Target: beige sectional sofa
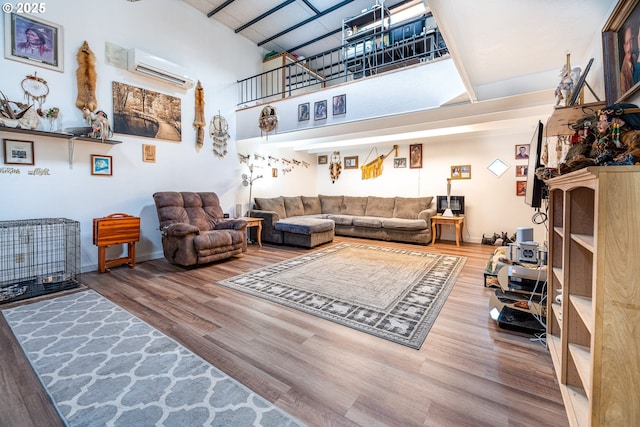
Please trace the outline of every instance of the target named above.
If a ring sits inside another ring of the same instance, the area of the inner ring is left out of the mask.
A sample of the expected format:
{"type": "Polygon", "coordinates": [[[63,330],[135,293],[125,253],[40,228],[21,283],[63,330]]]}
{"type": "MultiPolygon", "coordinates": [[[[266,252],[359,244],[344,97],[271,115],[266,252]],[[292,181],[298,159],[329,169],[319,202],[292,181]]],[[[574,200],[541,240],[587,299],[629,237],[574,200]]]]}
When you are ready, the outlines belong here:
{"type": "MultiPolygon", "coordinates": [[[[333,240],[333,235],[338,235],[422,244],[427,245],[431,240],[431,217],[436,214],[436,209],[431,207],[433,197],[418,197],[414,198],[366,196],[362,197],[317,195],[319,196],[304,196],[264,198],[255,198],[255,207],[251,212],[251,216],[263,218],[263,222],[261,239],[265,242],[311,247],[333,240]]],[[[255,233],[255,229],[250,230],[255,233]]]]}

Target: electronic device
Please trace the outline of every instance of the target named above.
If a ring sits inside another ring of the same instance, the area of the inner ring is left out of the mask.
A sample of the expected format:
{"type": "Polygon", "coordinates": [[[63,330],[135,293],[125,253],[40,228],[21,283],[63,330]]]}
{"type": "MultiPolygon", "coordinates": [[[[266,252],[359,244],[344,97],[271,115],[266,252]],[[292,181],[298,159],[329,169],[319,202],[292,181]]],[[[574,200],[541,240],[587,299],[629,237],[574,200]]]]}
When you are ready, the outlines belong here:
{"type": "Polygon", "coordinates": [[[534,240],[534,231],[532,227],[518,227],[516,230],[516,243],[525,242],[529,242],[534,240]]]}
{"type": "MultiPolygon", "coordinates": [[[[450,196],[450,207],[454,215],[463,215],[465,207],[464,204],[464,196],[450,196]]],[[[447,202],[447,195],[443,196],[436,196],[436,206],[437,214],[442,215],[448,207],[447,202]]]]}
{"type": "Polygon", "coordinates": [[[542,200],[543,199],[548,197],[546,189],[546,185],[542,180],[537,177],[535,173],[538,168],[542,166],[541,158],[543,135],[543,125],[541,121],[539,121],[531,141],[530,146],[529,163],[527,173],[527,180],[525,196],[525,203],[534,208],[540,208],[542,200]]]}

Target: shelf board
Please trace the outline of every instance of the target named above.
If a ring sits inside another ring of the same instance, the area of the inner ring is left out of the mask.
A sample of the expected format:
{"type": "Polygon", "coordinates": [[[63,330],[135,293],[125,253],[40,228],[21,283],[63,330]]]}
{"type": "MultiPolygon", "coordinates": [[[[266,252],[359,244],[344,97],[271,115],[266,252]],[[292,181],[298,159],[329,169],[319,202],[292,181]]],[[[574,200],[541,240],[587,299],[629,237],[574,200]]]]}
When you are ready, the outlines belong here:
{"type": "Polygon", "coordinates": [[[561,383],[560,372],[561,374],[561,338],[558,336],[547,334],[547,344],[557,376],[558,382],[561,383]]]}
{"type": "Polygon", "coordinates": [[[563,280],[563,269],[559,267],[553,267],[552,270],[554,276],[560,284],[560,285],[564,285],[563,280]]]}
{"type": "Polygon", "coordinates": [[[575,295],[571,295],[570,300],[580,317],[584,323],[589,333],[593,334],[594,316],[592,305],[592,299],[588,297],[579,296],[575,295]]]}
{"type": "Polygon", "coordinates": [[[560,327],[561,330],[562,328],[562,313],[563,315],[562,307],[560,304],[556,303],[552,303],[552,308],[553,314],[556,318],[560,327]]]}
{"type": "Polygon", "coordinates": [[[548,120],[545,129],[545,135],[549,137],[561,135],[572,135],[575,131],[570,128],[569,125],[575,122],[586,114],[590,113],[594,113],[606,106],[604,102],[596,102],[555,109],[551,116],[548,120]]]}
{"type": "Polygon", "coordinates": [[[562,384],[560,384],[560,389],[569,421],[570,426],[586,426],[590,425],[588,421],[590,412],[589,405],[589,401],[584,392],[584,391],[579,388],[562,384]]]}
{"type": "Polygon", "coordinates": [[[594,243],[595,243],[594,236],[592,235],[582,234],[578,234],[574,233],[570,235],[572,236],[571,237],[574,241],[582,246],[586,249],[593,253],[595,248],[594,243]]]}
{"type": "Polygon", "coordinates": [[[564,232],[563,227],[559,226],[553,228],[554,232],[560,236],[560,237],[564,237],[564,232]]]}
{"type": "Polygon", "coordinates": [[[591,360],[590,349],[587,347],[571,343],[567,345],[570,353],[582,382],[585,393],[588,399],[590,398],[591,384],[591,360]]]}
{"type": "Polygon", "coordinates": [[[113,145],[122,143],[122,141],[108,140],[103,141],[99,139],[83,136],[76,136],[72,134],[61,132],[52,132],[29,129],[15,128],[0,126],[0,131],[5,132],[17,133],[22,134],[27,134],[35,136],[56,138],[68,140],[80,141],[97,143],[101,143],[113,145]]]}

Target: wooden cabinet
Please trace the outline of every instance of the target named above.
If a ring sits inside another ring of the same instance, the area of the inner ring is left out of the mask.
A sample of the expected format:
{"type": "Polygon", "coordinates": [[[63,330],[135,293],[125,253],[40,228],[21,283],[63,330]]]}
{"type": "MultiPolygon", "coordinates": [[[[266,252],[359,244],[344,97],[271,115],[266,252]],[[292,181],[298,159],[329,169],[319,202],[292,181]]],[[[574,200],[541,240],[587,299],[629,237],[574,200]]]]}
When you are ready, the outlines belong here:
{"type": "Polygon", "coordinates": [[[640,426],[640,262],[637,257],[640,244],[640,166],[607,166],[586,168],[549,180],[549,228],[548,311],[547,342],[557,375],[570,424],[574,426],[640,426]]]}

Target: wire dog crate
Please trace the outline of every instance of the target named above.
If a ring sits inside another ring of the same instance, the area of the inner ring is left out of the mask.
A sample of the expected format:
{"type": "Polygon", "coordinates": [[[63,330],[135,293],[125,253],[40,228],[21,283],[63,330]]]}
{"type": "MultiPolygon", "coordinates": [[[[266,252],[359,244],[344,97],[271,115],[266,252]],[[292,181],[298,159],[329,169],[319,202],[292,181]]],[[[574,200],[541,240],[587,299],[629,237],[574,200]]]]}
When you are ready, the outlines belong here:
{"type": "Polygon", "coordinates": [[[0,221],[0,303],[6,303],[72,288],[79,285],[80,273],[80,226],[79,222],[63,218],[46,218],[10,221],[0,221]]]}

